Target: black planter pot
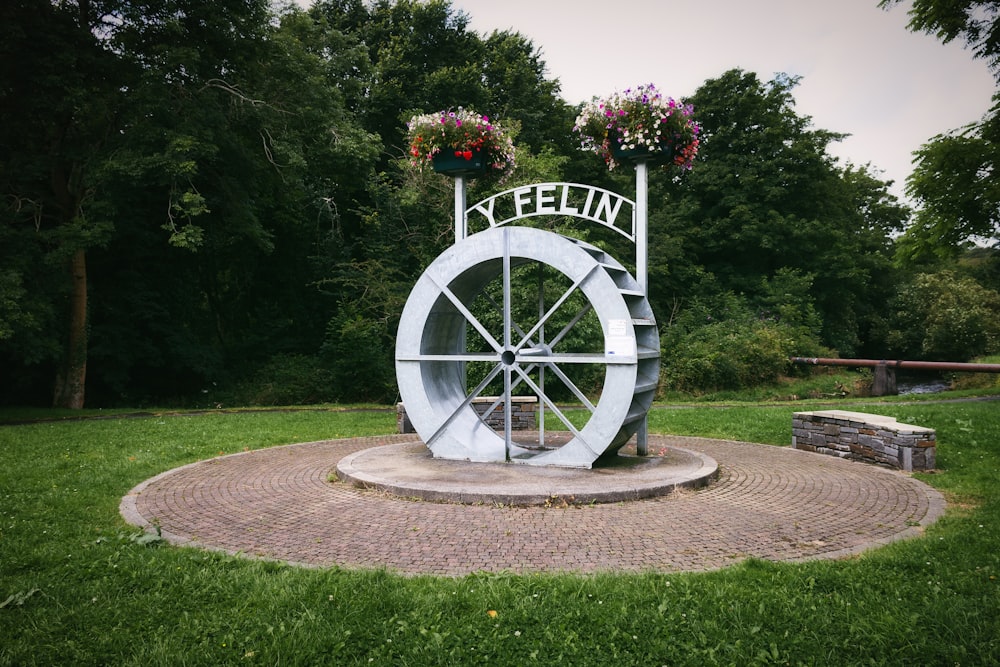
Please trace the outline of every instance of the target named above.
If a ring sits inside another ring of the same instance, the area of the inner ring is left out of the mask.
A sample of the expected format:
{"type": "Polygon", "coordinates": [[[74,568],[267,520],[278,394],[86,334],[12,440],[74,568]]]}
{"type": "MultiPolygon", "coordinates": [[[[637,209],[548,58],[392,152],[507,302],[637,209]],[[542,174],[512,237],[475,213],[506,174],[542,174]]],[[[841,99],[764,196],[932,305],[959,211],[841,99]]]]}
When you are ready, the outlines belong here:
{"type": "Polygon", "coordinates": [[[435,172],[453,176],[475,176],[484,174],[487,169],[487,157],[485,152],[481,150],[463,151],[442,150],[432,156],[432,165],[435,172]]]}

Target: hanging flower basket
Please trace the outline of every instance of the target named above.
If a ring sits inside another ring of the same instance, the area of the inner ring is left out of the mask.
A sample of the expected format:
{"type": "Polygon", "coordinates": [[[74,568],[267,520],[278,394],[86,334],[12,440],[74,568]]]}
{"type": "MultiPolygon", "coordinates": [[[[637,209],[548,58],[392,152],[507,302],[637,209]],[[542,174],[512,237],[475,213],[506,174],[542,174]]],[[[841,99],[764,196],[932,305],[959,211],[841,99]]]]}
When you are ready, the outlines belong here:
{"type": "Polygon", "coordinates": [[[500,125],[483,116],[471,111],[460,108],[429,114],[415,115],[407,125],[411,168],[422,170],[429,165],[438,173],[469,176],[488,175],[497,176],[501,181],[511,173],[514,167],[514,148],[512,140],[500,125]]]}
{"type": "Polygon", "coordinates": [[[652,83],[612,95],[606,100],[595,99],[584,106],[573,128],[580,138],[581,148],[598,153],[612,170],[619,165],[644,159],[651,163],[690,169],[698,150],[700,125],[692,119],[693,106],[662,95],[652,83]]]}

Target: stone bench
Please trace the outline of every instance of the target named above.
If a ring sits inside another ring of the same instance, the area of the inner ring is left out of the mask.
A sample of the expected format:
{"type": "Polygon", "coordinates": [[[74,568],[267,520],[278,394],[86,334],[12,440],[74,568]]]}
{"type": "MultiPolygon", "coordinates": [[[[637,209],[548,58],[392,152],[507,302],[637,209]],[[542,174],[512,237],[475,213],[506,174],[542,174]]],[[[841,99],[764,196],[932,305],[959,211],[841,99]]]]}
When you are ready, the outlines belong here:
{"type": "MultiPolygon", "coordinates": [[[[516,396],[511,398],[511,430],[535,430],[537,426],[536,412],[538,400],[536,396],[516,396]]],[[[489,415],[485,415],[484,420],[493,430],[502,431],[505,427],[505,415],[504,404],[502,400],[498,405],[489,415]]],[[[414,429],[408,417],[403,402],[398,402],[397,407],[397,426],[400,433],[414,433],[414,429]]],[[[482,416],[498,397],[478,397],[473,400],[472,407],[482,416]]]]}
{"type": "Polygon", "coordinates": [[[794,412],[792,423],[792,444],[793,448],[897,468],[906,471],[930,470],[935,468],[936,434],[934,429],[900,423],[894,418],[866,413],[832,410],[833,411],[794,412]]]}

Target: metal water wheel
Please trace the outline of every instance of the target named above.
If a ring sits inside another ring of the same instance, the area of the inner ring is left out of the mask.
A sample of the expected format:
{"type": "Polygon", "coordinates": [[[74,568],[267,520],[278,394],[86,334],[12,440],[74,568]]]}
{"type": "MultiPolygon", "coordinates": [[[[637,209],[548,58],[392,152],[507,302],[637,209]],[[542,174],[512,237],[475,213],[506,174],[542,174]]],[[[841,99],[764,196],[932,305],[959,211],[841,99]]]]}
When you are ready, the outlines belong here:
{"type": "Polygon", "coordinates": [[[401,316],[396,348],[397,383],[411,423],[435,457],[471,461],[507,461],[537,465],[591,467],[599,458],[616,453],[641,426],[655,394],[659,369],[659,336],[648,300],[627,270],[603,250],[578,240],[535,228],[510,226],[491,229],[470,236],[445,251],[427,267],[412,290],[401,316]],[[510,417],[511,397],[524,394],[537,396],[540,421],[548,414],[560,431],[570,433],[556,444],[548,443],[543,422],[536,441],[527,442],[513,431],[510,417]],[[502,433],[488,426],[474,407],[475,400],[494,396],[487,410],[504,408],[507,417],[502,433]],[[573,414],[564,408],[568,402],[578,407],[573,414]]]}

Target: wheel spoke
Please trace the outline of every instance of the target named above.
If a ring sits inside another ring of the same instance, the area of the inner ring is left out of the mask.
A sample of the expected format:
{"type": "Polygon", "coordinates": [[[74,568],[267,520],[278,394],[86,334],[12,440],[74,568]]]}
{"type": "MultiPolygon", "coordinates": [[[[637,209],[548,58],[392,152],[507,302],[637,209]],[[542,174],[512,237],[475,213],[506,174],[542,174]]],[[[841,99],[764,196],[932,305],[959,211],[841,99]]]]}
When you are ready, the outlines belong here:
{"type": "Polygon", "coordinates": [[[583,282],[589,278],[598,267],[596,264],[590,268],[583,276],[571,285],[539,320],[531,330],[523,337],[522,341],[518,344],[517,349],[525,346],[528,341],[529,337],[534,335],[540,328],[544,326],[545,322],[555,314],[562,305],[580,286],[583,282]]]}
{"type": "Polygon", "coordinates": [[[584,316],[593,310],[592,304],[588,301],[585,305],[574,317],[557,335],[550,343],[550,347],[554,348],[572,329],[584,316]]]}
{"type": "Polygon", "coordinates": [[[502,352],[504,348],[495,339],[452,291],[447,285],[443,285],[434,279],[433,275],[427,274],[434,283],[485,340],[498,354],[502,352]]]}
{"type": "Polygon", "coordinates": [[[510,350],[511,346],[511,325],[512,321],[511,306],[511,262],[509,238],[510,238],[509,230],[505,228],[503,237],[502,264],[503,298],[503,325],[504,329],[503,334],[503,350],[510,350]]]}
{"type": "MultiPolygon", "coordinates": [[[[540,322],[543,319],[545,311],[544,270],[543,264],[540,261],[537,265],[538,305],[538,318],[540,322]]],[[[537,413],[538,441],[540,446],[544,446],[545,440],[545,405],[539,396],[538,400],[537,413]]],[[[541,393],[544,394],[545,388],[545,365],[539,366],[539,381],[538,383],[541,393]]],[[[538,336],[540,345],[545,345],[545,328],[543,323],[539,329],[538,336]]],[[[522,337],[529,346],[531,343],[527,336],[522,333],[522,337]]]]}
{"type": "Polygon", "coordinates": [[[589,410],[592,413],[597,409],[586,396],[568,376],[554,363],[547,363],[542,367],[551,369],[564,384],[589,410]]]}
{"type": "MultiPolygon", "coordinates": [[[[493,296],[484,292],[482,296],[489,304],[493,306],[496,312],[503,315],[503,306],[497,303],[493,296]]],[[[521,326],[514,320],[512,315],[511,320],[511,326],[516,333],[523,338],[527,336],[521,326]]],[[[531,344],[531,340],[527,341],[529,347],[531,344]]]]}
{"type": "Polygon", "coordinates": [[[539,397],[573,434],[578,439],[589,449],[593,450],[582,436],[580,432],[568,419],[565,415],[540,389],[537,384],[532,381],[522,369],[515,367],[516,371],[531,388],[537,393],[539,397]]]}
{"type": "Polygon", "coordinates": [[[492,352],[468,352],[456,354],[424,354],[420,353],[411,355],[398,355],[397,361],[416,362],[432,361],[445,362],[479,362],[488,361],[495,362],[498,356],[492,352]]]}
{"type": "MultiPolygon", "coordinates": [[[[615,359],[608,359],[603,353],[591,352],[585,352],[581,353],[556,353],[543,357],[538,357],[539,362],[570,364],[596,364],[594,363],[607,364],[616,363],[615,359]]],[[[620,363],[628,363],[626,362],[617,362],[620,363]]]]}
{"type": "MultiPolygon", "coordinates": [[[[484,414],[490,414],[503,402],[505,397],[502,395],[497,397],[495,401],[491,404],[484,414]]],[[[522,380],[520,376],[516,377],[512,377],[511,388],[510,387],[511,394],[521,384],[522,380]]],[[[538,368],[538,364],[532,364],[525,369],[525,372],[529,374],[538,368]]]]}
{"type": "MultiPolygon", "coordinates": [[[[512,288],[510,244],[510,235],[509,230],[505,229],[502,238],[502,281],[503,303],[503,345],[504,355],[508,355],[511,345],[511,331],[513,319],[512,314],[512,288]]],[[[505,460],[509,462],[512,442],[511,423],[511,366],[508,362],[503,364],[504,384],[503,396],[504,400],[504,426],[505,460]]]]}
{"type": "Polygon", "coordinates": [[[512,442],[512,415],[511,396],[512,392],[511,379],[511,366],[504,365],[504,429],[505,451],[505,460],[510,462],[510,457],[512,442]]]}

